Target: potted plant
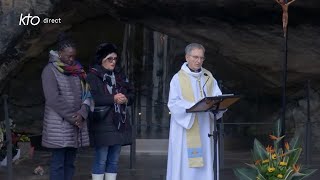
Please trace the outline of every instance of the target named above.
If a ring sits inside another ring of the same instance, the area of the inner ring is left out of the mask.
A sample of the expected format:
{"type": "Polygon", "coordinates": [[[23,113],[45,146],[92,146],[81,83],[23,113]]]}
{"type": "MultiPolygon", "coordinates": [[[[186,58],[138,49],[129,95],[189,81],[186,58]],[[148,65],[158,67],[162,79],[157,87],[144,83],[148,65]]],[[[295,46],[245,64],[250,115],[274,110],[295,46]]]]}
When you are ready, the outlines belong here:
{"type": "MultiPolygon", "coordinates": [[[[6,166],[7,164],[7,149],[8,151],[6,140],[4,124],[2,121],[0,124],[0,166],[6,166]]],[[[15,133],[13,132],[14,124],[11,119],[12,140],[12,151],[13,161],[14,161],[20,158],[20,151],[17,145],[17,137],[15,133]]]]}
{"type": "Polygon", "coordinates": [[[238,168],[234,169],[235,175],[241,180],[294,180],[305,179],[316,171],[316,169],[308,169],[302,168],[302,166],[298,164],[298,161],[302,150],[300,140],[301,142],[300,136],[301,132],[297,131],[294,136],[289,143],[284,141],[284,146],[282,149],[282,145],[284,136],[280,137],[281,131],[281,124],[279,119],[276,123],[275,129],[273,134],[269,135],[270,139],[273,141],[273,145],[269,145],[265,148],[256,138],[254,141],[254,146],[252,152],[253,164],[246,164],[250,167],[246,168],[238,168]]]}
{"type": "Polygon", "coordinates": [[[17,134],[18,138],[17,143],[18,148],[19,146],[20,152],[20,157],[23,158],[28,158],[30,153],[31,148],[31,144],[30,139],[26,134],[17,134]]]}

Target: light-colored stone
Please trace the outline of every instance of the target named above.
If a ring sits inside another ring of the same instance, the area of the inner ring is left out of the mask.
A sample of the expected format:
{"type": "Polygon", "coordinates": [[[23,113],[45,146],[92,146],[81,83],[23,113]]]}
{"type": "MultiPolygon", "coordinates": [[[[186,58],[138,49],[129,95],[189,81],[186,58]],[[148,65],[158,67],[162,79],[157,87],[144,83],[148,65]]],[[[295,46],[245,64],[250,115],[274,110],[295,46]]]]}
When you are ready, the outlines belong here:
{"type": "MultiPolygon", "coordinates": [[[[168,139],[136,139],[136,153],[139,154],[160,155],[167,155],[168,151],[168,139]]],[[[121,152],[121,154],[126,155],[130,154],[130,146],[123,146],[121,152]]]]}

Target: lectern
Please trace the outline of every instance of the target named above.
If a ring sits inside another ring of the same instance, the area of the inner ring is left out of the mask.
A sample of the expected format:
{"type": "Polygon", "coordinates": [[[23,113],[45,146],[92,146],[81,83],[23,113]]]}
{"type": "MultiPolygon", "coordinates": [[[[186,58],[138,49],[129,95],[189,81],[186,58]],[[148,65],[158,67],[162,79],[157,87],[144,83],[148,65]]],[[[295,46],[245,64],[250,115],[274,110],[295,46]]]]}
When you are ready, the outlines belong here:
{"type": "Polygon", "coordinates": [[[222,95],[210,97],[206,97],[201,100],[195,104],[195,105],[185,111],[188,113],[203,112],[212,112],[214,116],[214,120],[212,134],[208,134],[208,138],[213,137],[214,163],[213,161],[214,180],[218,180],[217,174],[217,170],[219,165],[217,162],[217,152],[216,154],[218,139],[218,132],[216,127],[217,119],[217,115],[219,112],[227,110],[230,106],[240,99],[240,96],[232,94],[224,94],[222,95]]]}

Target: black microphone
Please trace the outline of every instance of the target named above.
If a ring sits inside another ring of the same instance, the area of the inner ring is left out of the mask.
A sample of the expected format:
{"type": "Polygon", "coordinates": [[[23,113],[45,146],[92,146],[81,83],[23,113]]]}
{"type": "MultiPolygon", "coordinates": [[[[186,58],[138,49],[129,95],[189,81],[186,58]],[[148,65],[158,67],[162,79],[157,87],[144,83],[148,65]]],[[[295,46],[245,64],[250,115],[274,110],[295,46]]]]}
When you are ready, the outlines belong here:
{"type": "Polygon", "coordinates": [[[205,74],[203,75],[208,77],[204,84],[202,88],[203,94],[204,92],[204,97],[206,98],[207,97],[205,92],[204,88],[210,77],[207,73],[203,73],[205,74]]]}

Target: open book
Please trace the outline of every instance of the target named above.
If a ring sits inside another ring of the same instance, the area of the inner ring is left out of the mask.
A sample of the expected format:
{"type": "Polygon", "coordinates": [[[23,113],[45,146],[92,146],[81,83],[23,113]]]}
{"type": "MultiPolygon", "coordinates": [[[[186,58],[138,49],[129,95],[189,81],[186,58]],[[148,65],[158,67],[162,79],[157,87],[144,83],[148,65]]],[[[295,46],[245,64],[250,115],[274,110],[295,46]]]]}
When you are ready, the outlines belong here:
{"type": "Polygon", "coordinates": [[[195,105],[185,111],[189,113],[192,112],[205,112],[211,110],[221,110],[221,111],[226,109],[234,103],[240,99],[240,97],[239,95],[229,94],[221,94],[223,95],[208,97],[206,97],[197,102],[195,105]]]}

